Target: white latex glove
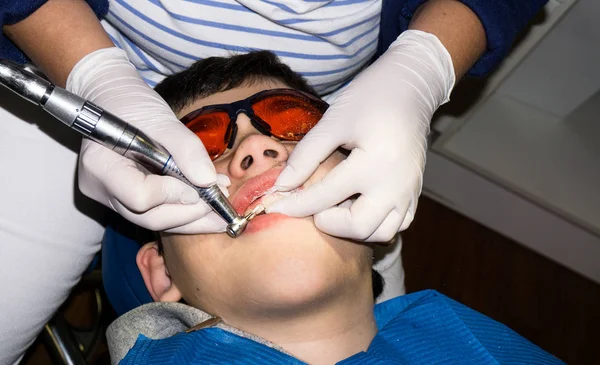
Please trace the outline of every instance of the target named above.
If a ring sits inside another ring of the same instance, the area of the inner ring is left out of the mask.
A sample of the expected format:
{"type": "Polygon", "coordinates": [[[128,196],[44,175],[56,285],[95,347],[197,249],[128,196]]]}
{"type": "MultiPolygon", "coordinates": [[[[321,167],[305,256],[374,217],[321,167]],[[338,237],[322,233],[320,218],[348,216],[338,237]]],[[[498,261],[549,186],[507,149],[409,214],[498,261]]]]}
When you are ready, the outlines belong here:
{"type": "MultiPolygon", "coordinates": [[[[85,195],[111,208],[133,223],[155,231],[167,231],[179,233],[207,233],[224,231],[225,224],[198,195],[193,189],[175,178],[149,174],[143,167],[92,141],[83,139],[79,161],[79,188],[85,195]]],[[[171,154],[185,176],[193,183],[199,186],[208,186],[216,182],[217,176],[213,165],[201,141],[180,122],[164,100],[143,81],[122,50],[114,47],[98,50],[88,55],[78,62],[69,75],[66,89],[91,101],[136,127],[165,147],[171,154]]]]}
{"type": "Polygon", "coordinates": [[[355,239],[381,242],[390,240],[399,231],[406,229],[413,219],[421,191],[430,121],[437,108],[448,100],[455,81],[455,76],[451,56],[436,36],[422,31],[410,30],[402,33],[380,58],[357,76],[332,104],[322,119],[298,144],[290,156],[287,166],[277,180],[276,187],[285,191],[296,188],[309,178],[321,162],[340,146],[351,151],[350,155],[323,178],[321,182],[273,203],[267,208],[267,212],[277,212],[298,217],[315,214],[315,225],[327,234],[355,239]],[[355,194],[362,194],[351,204],[337,205],[355,194]]]}

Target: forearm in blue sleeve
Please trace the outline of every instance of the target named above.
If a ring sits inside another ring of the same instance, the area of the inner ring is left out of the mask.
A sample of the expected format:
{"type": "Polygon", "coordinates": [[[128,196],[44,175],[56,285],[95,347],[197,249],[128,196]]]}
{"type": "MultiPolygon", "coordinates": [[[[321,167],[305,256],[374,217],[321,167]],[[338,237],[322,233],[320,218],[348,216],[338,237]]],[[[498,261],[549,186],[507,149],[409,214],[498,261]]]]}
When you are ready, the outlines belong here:
{"type": "MultiPolygon", "coordinates": [[[[0,0],[0,30],[6,25],[11,25],[17,23],[26,18],[42,6],[48,0],[0,0]]],[[[29,60],[2,32],[0,35],[0,58],[10,59],[19,63],[24,63],[29,60]]],[[[105,16],[108,10],[108,0],[86,0],[89,5],[99,18],[105,16]]]]}
{"type": "MultiPolygon", "coordinates": [[[[478,17],[485,29],[487,44],[485,53],[467,73],[472,76],[483,76],[496,68],[509,52],[518,34],[523,31],[536,14],[541,10],[548,0],[459,0],[470,8],[478,17]]],[[[415,12],[426,0],[407,0],[403,1],[393,0],[384,0],[383,4],[379,53],[383,52],[402,31],[406,30],[411,19],[415,12]]]]}

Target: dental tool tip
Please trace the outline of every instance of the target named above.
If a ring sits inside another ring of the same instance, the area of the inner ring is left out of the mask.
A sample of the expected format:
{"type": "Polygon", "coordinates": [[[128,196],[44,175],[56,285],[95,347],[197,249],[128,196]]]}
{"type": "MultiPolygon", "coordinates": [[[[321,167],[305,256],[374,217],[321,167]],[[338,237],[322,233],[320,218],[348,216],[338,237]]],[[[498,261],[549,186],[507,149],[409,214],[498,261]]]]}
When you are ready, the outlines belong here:
{"type": "Polygon", "coordinates": [[[260,214],[265,213],[266,209],[262,204],[259,204],[251,210],[246,212],[244,215],[244,218],[248,221],[252,220],[255,217],[260,214]]]}

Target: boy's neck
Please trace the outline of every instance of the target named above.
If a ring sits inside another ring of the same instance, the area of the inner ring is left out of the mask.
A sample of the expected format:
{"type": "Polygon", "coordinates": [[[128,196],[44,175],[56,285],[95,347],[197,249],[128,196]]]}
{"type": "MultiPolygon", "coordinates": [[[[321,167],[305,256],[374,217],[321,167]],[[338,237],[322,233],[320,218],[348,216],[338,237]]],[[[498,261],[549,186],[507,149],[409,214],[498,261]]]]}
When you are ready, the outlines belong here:
{"type": "Polygon", "coordinates": [[[377,332],[373,309],[374,303],[372,296],[371,284],[370,279],[363,290],[354,290],[335,298],[330,298],[325,305],[313,307],[302,314],[299,310],[288,316],[283,316],[279,313],[274,315],[255,316],[227,318],[223,319],[230,325],[263,338],[279,346],[297,358],[312,365],[334,364],[359,352],[366,350],[377,332]]]}

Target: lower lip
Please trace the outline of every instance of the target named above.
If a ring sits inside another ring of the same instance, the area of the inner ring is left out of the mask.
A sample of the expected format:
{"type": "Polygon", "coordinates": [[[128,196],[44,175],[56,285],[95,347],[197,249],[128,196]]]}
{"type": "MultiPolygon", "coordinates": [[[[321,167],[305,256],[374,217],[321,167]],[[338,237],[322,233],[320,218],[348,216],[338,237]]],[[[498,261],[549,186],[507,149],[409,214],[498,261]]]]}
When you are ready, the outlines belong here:
{"type": "Polygon", "coordinates": [[[257,216],[251,220],[248,224],[246,228],[245,233],[254,233],[259,232],[266,229],[279,222],[289,219],[293,219],[292,217],[285,215],[277,213],[271,213],[267,214],[262,214],[257,216]]]}

